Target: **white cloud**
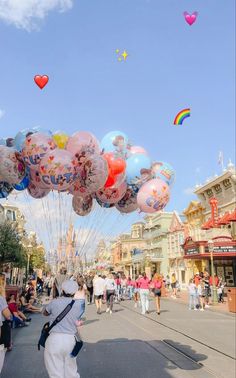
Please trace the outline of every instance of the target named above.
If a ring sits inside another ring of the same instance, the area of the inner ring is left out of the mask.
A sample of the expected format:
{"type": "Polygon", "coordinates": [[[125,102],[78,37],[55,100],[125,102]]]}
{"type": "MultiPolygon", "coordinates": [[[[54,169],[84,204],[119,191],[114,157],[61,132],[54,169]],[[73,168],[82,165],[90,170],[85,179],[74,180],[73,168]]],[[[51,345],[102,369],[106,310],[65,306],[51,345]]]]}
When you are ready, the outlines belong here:
{"type": "Polygon", "coordinates": [[[0,119],[4,116],[5,112],[4,110],[0,109],[0,119]]]}
{"type": "Polygon", "coordinates": [[[194,188],[193,187],[189,187],[185,189],[183,190],[185,191],[183,191],[185,195],[193,195],[194,193],[194,188]]]}
{"type": "Polygon", "coordinates": [[[0,19],[1,19],[10,24],[14,24],[17,28],[22,28],[28,31],[38,28],[37,22],[44,19],[50,11],[56,10],[60,12],[63,12],[72,8],[74,0],[0,0],[0,19]]]}

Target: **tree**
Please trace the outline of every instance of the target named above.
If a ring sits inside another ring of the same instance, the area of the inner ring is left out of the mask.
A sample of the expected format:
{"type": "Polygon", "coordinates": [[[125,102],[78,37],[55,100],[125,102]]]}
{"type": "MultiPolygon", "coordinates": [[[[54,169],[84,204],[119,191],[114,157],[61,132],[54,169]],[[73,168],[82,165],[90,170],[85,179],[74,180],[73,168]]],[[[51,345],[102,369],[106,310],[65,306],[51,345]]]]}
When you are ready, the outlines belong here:
{"type": "Polygon", "coordinates": [[[30,261],[30,270],[40,269],[45,270],[45,256],[44,249],[39,246],[35,247],[32,248],[32,249],[30,261]]]}
{"type": "Polygon", "coordinates": [[[22,267],[26,265],[27,257],[25,250],[21,244],[21,240],[19,235],[13,224],[7,221],[0,224],[0,270],[2,270],[4,264],[11,263],[15,267],[22,267]]]}

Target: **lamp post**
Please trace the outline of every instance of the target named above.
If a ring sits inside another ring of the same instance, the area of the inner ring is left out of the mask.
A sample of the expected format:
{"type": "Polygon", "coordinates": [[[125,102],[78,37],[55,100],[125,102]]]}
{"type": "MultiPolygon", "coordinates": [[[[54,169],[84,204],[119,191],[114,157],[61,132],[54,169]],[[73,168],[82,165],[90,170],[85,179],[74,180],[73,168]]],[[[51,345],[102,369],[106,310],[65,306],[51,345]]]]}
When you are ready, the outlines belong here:
{"type": "Polygon", "coordinates": [[[208,242],[208,246],[210,254],[211,263],[211,267],[212,285],[212,304],[214,305],[218,304],[217,289],[216,290],[215,279],[214,262],[213,260],[214,244],[213,240],[209,240],[208,242]]]}
{"type": "Polygon", "coordinates": [[[32,251],[31,251],[33,247],[30,243],[27,247],[27,263],[26,278],[26,283],[28,278],[29,273],[29,269],[30,257],[32,253],[32,251]]]}

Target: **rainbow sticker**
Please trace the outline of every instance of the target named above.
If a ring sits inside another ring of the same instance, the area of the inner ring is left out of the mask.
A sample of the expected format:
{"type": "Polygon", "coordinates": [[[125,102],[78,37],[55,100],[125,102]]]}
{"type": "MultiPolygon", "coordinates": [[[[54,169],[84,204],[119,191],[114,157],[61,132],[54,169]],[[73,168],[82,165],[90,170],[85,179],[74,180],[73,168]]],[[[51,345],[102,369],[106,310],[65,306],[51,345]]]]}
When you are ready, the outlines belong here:
{"type": "Polygon", "coordinates": [[[186,108],[186,109],[181,110],[176,116],[174,120],[174,125],[182,125],[182,124],[185,119],[185,118],[190,117],[190,108],[186,108]]]}

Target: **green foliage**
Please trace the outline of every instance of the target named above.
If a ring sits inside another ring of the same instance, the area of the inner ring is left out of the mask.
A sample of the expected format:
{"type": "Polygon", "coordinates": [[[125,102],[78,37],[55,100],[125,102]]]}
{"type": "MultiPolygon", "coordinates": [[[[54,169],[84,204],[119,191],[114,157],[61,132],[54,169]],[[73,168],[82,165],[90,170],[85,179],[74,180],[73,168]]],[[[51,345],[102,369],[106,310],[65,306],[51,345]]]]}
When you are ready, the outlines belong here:
{"type": "Polygon", "coordinates": [[[31,271],[36,269],[40,269],[45,270],[45,257],[44,250],[41,248],[33,247],[31,252],[30,263],[30,269],[31,271]]]}
{"type": "Polygon", "coordinates": [[[27,261],[27,256],[23,247],[20,242],[20,237],[17,232],[13,224],[8,222],[0,224],[0,266],[3,266],[3,264],[10,263],[15,267],[22,267],[26,265],[27,261]]]}

